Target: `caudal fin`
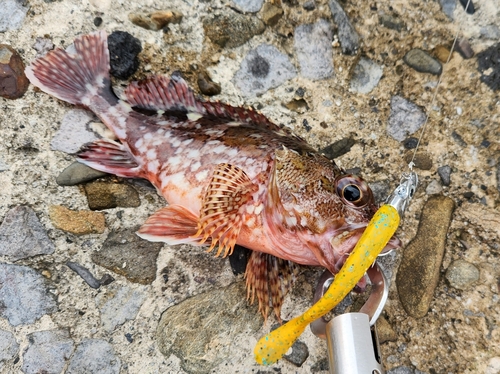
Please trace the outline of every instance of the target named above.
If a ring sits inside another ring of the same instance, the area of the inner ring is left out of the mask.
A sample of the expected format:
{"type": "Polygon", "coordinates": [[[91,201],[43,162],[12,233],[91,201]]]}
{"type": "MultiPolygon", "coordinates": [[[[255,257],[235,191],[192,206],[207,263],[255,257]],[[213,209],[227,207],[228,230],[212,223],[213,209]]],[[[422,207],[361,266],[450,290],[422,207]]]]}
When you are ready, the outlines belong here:
{"type": "Polygon", "coordinates": [[[103,31],[93,33],[78,37],[74,42],[76,53],[71,54],[64,50],[58,49],[50,52],[45,56],[34,61],[30,66],[26,68],[25,72],[31,83],[38,87],[45,92],[69,103],[88,106],[90,102],[90,98],[103,89],[108,90],[110,82],[109,75],[109,54],[107,42],[107,34],[103,31]]]}

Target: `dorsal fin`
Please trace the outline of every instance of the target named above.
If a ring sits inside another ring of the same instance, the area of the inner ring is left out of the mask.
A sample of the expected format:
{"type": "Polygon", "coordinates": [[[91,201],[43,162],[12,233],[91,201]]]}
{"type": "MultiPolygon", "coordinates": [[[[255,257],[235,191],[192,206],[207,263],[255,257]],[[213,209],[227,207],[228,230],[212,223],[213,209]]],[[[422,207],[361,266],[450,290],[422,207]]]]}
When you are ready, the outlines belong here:
{"type": "Polygon", "coordinates": [[[128,102],[133,106],[143,109],[153,110],[172,111],[197,112],[202,113],[203,108],[195,98],[193,93],[183,78],[176,74],[171,77],[160,75],[150,77],[140,81],[134,81],[126,88],[125,93],[128,102]]]}
{"type": "Polygon", "coordinates": [[[160,111],[172,111],[193,112],[201,114],[205,116],[211,116],[254,125],[274,131],[284,130],[272,122],[266,117],[252,108],[237,107],[217,102],[202,101],[196,98],[194,94],[185,81],[180,75],[175,74],[169,77],[162,75],[153,76],[140,81],[133,82],[126,88],[125,93],[128,102],[133,106],[142,109],[160,111]]]}

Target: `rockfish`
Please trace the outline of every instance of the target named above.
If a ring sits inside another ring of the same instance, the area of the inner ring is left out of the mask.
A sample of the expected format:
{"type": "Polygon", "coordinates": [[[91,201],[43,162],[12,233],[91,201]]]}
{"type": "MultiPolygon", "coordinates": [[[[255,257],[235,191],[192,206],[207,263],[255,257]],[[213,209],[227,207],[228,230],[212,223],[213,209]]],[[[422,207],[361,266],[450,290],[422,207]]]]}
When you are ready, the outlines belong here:
{"type": "MultiPolygon", "coordinates": [[[[169,204],[152,215],[139,230],[138,235],[147,240],[164,242],[172,245],[184,243],[209,246],[208,252],[217,247],[217,255],[230,255],[236,243],[252,250],[246,272],[248,297],[252,300],[257,296],[260,311],[266,317],[271,306],[279,319],[283,298],[289,289],[297,264],[322,266],[334,273],[338,271],[358,240],[376,209],[372,193],[367,183],[357,176],[347,174],[335,164],[285,128],[276,125],[263,115],[253,110],[197,99],[180,75],[151,77],[139,82],[132,82],[124,92],[125,100],[118,99],[112,91],[109,73],[109,55],[106,33],[101,31],[77,38],[74,43],[75,55],[57,48],[35,62],[25,70],[29,80],[43,91],[67,102],[85,107],[93,111],[119,140],[100,139],[85,146],[78,155],[79,161],[95,169],[122,177],[144,178],[150,181],[169,204]]],[[[394,238],[387,247],[397,247],[398,241],[394,238]]]]}

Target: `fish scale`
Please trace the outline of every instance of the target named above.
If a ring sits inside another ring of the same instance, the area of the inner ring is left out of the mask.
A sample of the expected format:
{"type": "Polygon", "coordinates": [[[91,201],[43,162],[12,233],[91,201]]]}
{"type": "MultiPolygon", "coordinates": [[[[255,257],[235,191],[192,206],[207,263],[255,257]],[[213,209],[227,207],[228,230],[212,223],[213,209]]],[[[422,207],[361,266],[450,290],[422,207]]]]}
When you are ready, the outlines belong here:
{"type": "MultiPolygon", "coordinates": [[[[185,243],[208,247],[208,252],[217,248],[216,255],[230,255],[237,244],[253,250],[246,271],[248,297],[252,300],[257,297],[261,313],[266,317],[271,306],[279,320],[283,299],[291,286],[298,264],[321,266],[335,273],[355,246],[376,209],[370,188],[361,178],[348,174],[287,129],[280,127],[255,110],[198,100],[180,76],[154,76],[140,82],[132,82],[125,91],[126,100],[120,100],[114,95],[110,85],[107,37],[104,30],[77,38],[74,43],[76,54],[72,55],[60,49],[50,52],[27,68],[25,73],[31,82],[42,90],[60,99],[92,110],[117,137],[118,141],[100,139],[84,147],[78,155],[78,161],[98,170],[124,177],[149,179],[169,204],[153,214],[138,231],[138,235],[147,240],[164,242],[171,245],[185,243]]],[[[392,238],[387,248],[399,247],[399,240],[392,238]]]]}

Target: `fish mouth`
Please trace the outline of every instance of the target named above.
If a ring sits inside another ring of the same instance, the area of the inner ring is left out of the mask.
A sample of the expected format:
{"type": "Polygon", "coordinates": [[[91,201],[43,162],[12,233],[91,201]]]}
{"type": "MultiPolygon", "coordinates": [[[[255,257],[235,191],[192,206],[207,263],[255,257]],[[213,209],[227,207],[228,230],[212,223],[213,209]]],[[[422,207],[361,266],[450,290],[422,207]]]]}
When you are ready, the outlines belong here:
{"type": "MultiPolygon", "coordinates": [[[[334,274],[339,271],[358,242],[366,228],[366,224],[361,225],[351,225],[342,229],[337,231],[329,240],[333,251],[333,268],[329,268],[334,274]]],[[[401,240],[394,236],[393,236],[382,250],[379,256],[383,256],[388,254],[395,249],[401,248],[401,240]]]]}

